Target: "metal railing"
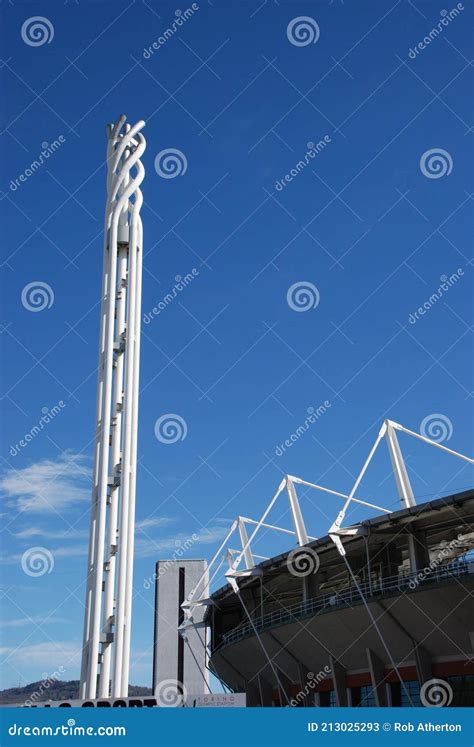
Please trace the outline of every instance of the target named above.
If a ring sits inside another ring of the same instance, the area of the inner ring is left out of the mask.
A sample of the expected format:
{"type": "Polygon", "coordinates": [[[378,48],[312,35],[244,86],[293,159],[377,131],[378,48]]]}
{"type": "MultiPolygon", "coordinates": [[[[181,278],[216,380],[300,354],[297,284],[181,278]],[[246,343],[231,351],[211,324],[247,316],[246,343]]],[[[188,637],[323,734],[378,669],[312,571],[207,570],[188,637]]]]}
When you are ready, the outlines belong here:
{"type": "MultiPolygon", "coordinates": [[[[428,585],[448,581],[474,573],[474,563],[461,561],[431,569],[428,567],[407,575],[387,577],[375,582],[359,582],[359,588],[365,598],[372,598],[399,592],[404,593],[417,590],[428,585]]],[[[353,585],[342,591],[318,597],[308,600],[261,615],[253,613],[252,620],[257,631],[288,624],[296,619],[343,607],[351,607],[362,603],[361,596],[358,589],[353,585]]],[[[247,622],[222,635],[215,649],[223,647],[254,634],[253,626],[247,622]]]]}

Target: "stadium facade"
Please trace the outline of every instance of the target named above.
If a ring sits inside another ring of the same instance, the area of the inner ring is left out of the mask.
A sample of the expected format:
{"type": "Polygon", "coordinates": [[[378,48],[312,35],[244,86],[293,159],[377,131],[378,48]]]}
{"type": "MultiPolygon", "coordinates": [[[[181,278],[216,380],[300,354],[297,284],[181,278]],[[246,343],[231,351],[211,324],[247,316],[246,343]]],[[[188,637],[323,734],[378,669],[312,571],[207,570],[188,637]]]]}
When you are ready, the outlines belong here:
{"type": "Polygon", "coordinates": [[[202,614],[209,631],[209,654],[207,666],[230,692],[246,692],[248,706],[445,706],[474,705],[474,603],[474,538],[473,523],[474,489],[417,504],[396,435],[403,432],[473,465],[473,460],[422,434],[386,420],[352,488],[347,495],[286,474],[259,521],[238,516],[209,565],[208,576],[210,585],[225,561],[227,584],[207,597],[195,590],[182,605],[185,615],[179,630],[184,634],[202,614]],[[387,443],[402,509],[394,511],[356,498],[359,485],[382,439],[387,443]],[[324,537],[309,536],[296,489],[301,485],[321,492],[345,503],[324,537]],[[253,553],[257,532],[274,530],[294,536],[287,552],[263,560],[253,553]],[[294,529],[283,528],[269,523],[271,510],[286,494],[294,529]],[[368,519],[347,525],[352,510],[362,505],[377,514],[368,519]],[[235,532],[241,547],[233,551],[228,543],[235,532]]]}
{"type": "Polygon", "coordinates": [[[343,539],[348,560],[357,580],[355,584],[333,541],[327,536],[308,544],[308,566],[317,553],[319,569],[304,576],[293,575],[289,566],[297,561],[285,553],[258,564],[258,572],[240,586],[240,595],[251,617],[250,621],[230,585],[213,593],[206,617],[211,629],[211,669],[233,690],[246,692],[248,706],[382,706],[421,705],[420,690],[426,682],[438,691],[429,695],[450,700],[452,705],[474,705],[474,664],[471,658],[474,633],[474,561],[462,560],[474,543],[472,527],[474,491],[468,491],[362,522],[359,534],[343,539]],[[415,537],[415,552],[410,552],[410,543],[415,537]]]}

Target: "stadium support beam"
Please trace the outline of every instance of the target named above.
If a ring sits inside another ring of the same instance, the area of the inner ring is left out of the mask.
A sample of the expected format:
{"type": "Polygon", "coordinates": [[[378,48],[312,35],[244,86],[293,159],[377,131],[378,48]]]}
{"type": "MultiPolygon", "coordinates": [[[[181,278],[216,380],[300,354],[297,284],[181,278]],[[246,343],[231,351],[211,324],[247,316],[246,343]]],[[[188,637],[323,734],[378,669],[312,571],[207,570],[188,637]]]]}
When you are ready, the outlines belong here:
{"type": "Polygon", "coordinates": [[[302,591],[303,601],[315,598],[319,592],[320,584],[319,577],[318,579],[319,574],[313,574],[315,573],[306,575],[302,579],[302,591]]]}
{"type": "Polygon", "coordinates": [[[291,690],[292,683],[289,677],[277,666],[279,676],[278,679],[278,687],[280,694],[280,702],[281,704],[285,701],[290,705],[292,705],[292,701],[291,690]]]}
{"type": "Polygon", "coordinates": [[[305,546],[308,542],[308,537],[300,506],[295,487],[291,479],[288,476],[286,483],[291,513],[299,546],[305,546]]]}
{"type": "Polygon", "coordinates": [[[394,429],[395,429],[405,433],[423,442],[433,446],[443,451],[459,458],[471,464],[474,464],[474,458],[466,456],[447,447],[441,443],[432,440],[401,425],[393,421],[388,421],[394,429]]]}
{"type": "Polygon", "coordinates": [[[366,648],[366,652],[372,687],[374,694],[377,707],[385,707],[388,705],[387,700],[387,692],[386,683],[384,675],[384,665],[382,661],[371,648],[366,648]]]}
{"type": "Polygon", "coordinates": [[[416,505],[415,499],[404,461],[394,427],[391,421],[386,421],[387,425],[386,435],[386,439],[397,488],[401,502],[404,508],[410,508],[416,505]]]}
{"type": "MultiPolygon", "coordinates": [[[[408,429],[397,423],[387,419],[383,423],[375,442],[341,510],[329,530],[329,534],[337,546],[340,554],[344,556],[345,552],[341,539],[342,535],[352,532],[352,528],[343,529],[342,525],[348,509],[352,502],[365,503],[356,499],[355,495],[365,474],[382,439],[386,437],[393,470],[400,498],[405,508],[410,508],[416,505],[415,499],[396,434],[399,431],[407,434],[469,463],[474,465],[474,459],[466,456],[424,436],[408,429]]],[[[371,506],[383,512],[392,513],[383,507],[371,506]]]]}
{"type": "Polygon", "coordinates": [[[145,174],[141,159],[147,143],[141,131],[145,124],[142,120],[131,126],[125,124],[126,118],[122,115],[116,124],[108,126],[107,165],[107,193],[104,228],[103,272],[100,323],[95,445],[82,658],[80,685],[80,697],[90,699],[112,695],[116,697],[128,697],[135,512],[141,300],[143,242],[143,230],[140,214],[143,199],[140,186],[145,174]]]}
{"type": "Polygon", "coordinates": [[[414,527],[408,527],[408,546],[410,566],[411,573],[415,573],[419,570],[429,565],[430,559],[429,549],[426,540],[426,535],[422,532],[418,532],[414,527]]]}
{"type": "Polygon", "coordinates": [[[198,582],[189,595],[187,600],[181,605],[185,613],[185,620],[182,626],[183,630],[186,626],[186,621],[192,617],[192,608],[201,602],[202,592],[199,598],[198,593],[202,588],[202,584],[205,582],[206,576],[219,558],[220,560],[217,567],[212,575],[209,579],[209,586],[217,574],[223,562],[228,556],[228,552],[224,550],[224,555],[220,557],[230,538],[238,527],[238,521],[236,518],[232,523],[230,528],[221,544],[211,560],[206,571],[201,576],[198,582]],[[194,600],[197,595],[198,599],[194,600]]]}
{"type": "Polygon", "coordinates": [[[242,517],[238,517],[238,527],[240,539],[243,550],[243,552],[246,568],[249,569],[253,568],[255,564],[253,558],[244,521],[243,521],[242,517]]]}
{"type": "Polygon", "coordinates": [[[273,705],[272,691],[272,687],[270,683],[260,674],[257,677],[260,694],[260,701],[262,706],[267,706],[269,707],[273,705]]]}
{"type": "MultiPolygon", "coordinates": [[[[284,478],[279,485],[275,493],[262,516],[256,525],[250,537],[242,548],[242,551],[233,562],[232,566],[232,573],[235,572],[239,566],[242,559],[247,549],[251,544],[278,498],[280,494],[284,489],[286,485],[286,478],[284,478]]],[[[231,577],[231,572],[227,572],[226,576],[231,577]]]]}
{"type": "Polygon", "coordinates": [[[421,645],[417,644],[415,648],[415,657],[417,676],[420,686],[432,678],[432,662],[431,657],[427,650],[421,645]]]}
{"type": "Polygon", "coordinates": [[[254,707],[259,705],[261,698],[261,694],[260,690],[258,686],[258,681],[256,684],[250,680],[245,683],[246,703],[247,707],[254,707]]]}
{"type": "Polygon", "coordinates": [[[346,707],[348,704],[347,700],[346,675],[346,670],[341,663],[331,656],[330,659],[330,664],[337,706],[342,707],[346,707]]]}
{"type": "Polygon", "coordinates": [[[299,673],[300,691],[303,695],[303,700],[304,706],[308,707],[314,704],[314,688],[313,690],[314,673],[307,668],[303,662],[299,662],[298,667],[299,673]]]}
{"type": "MultiPolygon", "coordinates": [[[[339,551],[342,556],[344,553],[342,543],[337,535],[340,529],[350,504],[355,500],[354,496],[378,447],[379,444],[386,432],[387,427],[385,422],[384,422],[368,456],[345,502],[343,507],[337,516],[335,521],[328,531],[331,537],[337,537],[334,540],[338,547],[339,551]]],[[[386,509],[379,509],[383,511],[386,509]]]]}

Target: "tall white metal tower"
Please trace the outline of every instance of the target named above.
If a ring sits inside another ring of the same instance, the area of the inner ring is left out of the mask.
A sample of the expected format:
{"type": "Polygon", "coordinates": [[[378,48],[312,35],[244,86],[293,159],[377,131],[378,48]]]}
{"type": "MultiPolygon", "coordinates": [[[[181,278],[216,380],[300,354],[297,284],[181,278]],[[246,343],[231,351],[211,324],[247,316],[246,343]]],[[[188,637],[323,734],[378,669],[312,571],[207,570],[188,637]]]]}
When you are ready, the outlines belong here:
{"type": "Polygon", "coordinates": [[[80,687],[80,698],[128,696],[132,595],[136,483],[138,394],[143,241],[143,231],[140,211],[143,201],[140,185],[145,173],[140,159],[147,143],[141,132],[145,124],[142,120],[133,126],[125,125],[126,117],[122,115],[115,125],[108,125],[107,164],[107,192],[105,216],[102,294],[99,349],[95,449],[83,645],[80,687]]]}

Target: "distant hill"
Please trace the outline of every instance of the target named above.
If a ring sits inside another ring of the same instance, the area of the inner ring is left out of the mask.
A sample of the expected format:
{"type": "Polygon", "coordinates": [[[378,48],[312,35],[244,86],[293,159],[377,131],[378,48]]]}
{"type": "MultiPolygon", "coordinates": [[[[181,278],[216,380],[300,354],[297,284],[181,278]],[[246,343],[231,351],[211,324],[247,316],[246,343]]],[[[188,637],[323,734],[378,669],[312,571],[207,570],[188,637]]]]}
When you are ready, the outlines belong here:
{"type": "MultiPolygon", "coordinates": [[[[75,680],[71,681],[58,681],[50,681],[46,688],[44,681],[33,682],[23,687],[19,687],[7,689],[0,691],[0,704],[22,704],[26,701],[37,702],[78,699],[79,681],[75,680]]],[[[141,686],[129,685],[129,695],[134,696],[151,695],[152,691],[151,688],[141,686]]]]}

